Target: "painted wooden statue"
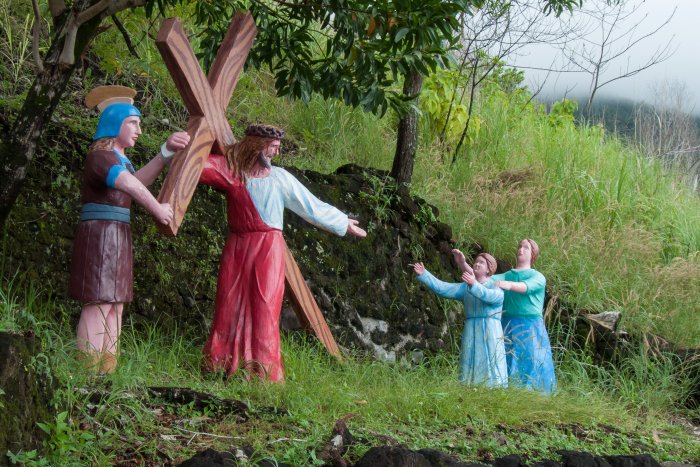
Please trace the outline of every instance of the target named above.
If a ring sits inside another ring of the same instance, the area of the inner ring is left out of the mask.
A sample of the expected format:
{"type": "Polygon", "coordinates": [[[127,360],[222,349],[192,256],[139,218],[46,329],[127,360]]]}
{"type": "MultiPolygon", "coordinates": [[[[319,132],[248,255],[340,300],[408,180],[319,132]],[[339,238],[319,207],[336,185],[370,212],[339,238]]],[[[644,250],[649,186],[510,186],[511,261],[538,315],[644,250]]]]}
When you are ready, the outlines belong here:
{"type": "Polygon", "coordinates": [[[310,223],[340,236],[366,237],[366,232],[358,226],[358,222],[332,206],[319,200],[287,171],[271,164],[272,157],[278,154],[284,130],[267,125],[250,125],[240,141],[226,148],[226,156],[210,155],[200,176],[200,183],[210,185],[226,194],[229,233],[221,257],[214,320],[204,351],[207,365],[210,370],[224,369],[229,375],[242,368],[250,374],[277,382],[283,381],[284,377],[280,346],[279,322],[285,285],[285,258],[286,246],[282,234],[284,209],[288,208],[310,223]]]}
{"type": "MultiPolygon", "coordinates": [[[[461,283],[447,283],[436,278],[420,263],[413,265],[418,280],[441,297],[460,301],[464,304],[465,319],[461,342],[459,380],[465,384],[495,387],[507,387],[508,378],[501,317],[504,292],[496,286],[491,277],[496,270],[496,261],[490,254],[482,253],[476,257],[473,268],[469,267],[463,270],[461,283]]],[[[456,260],[466,262],[461,252],[454,250],[456,260]]]]}
{"type": "Polygon", "coordinates": [[[493,276],[497,286],[505,291],[502,322],[505,336],[508,368],[511,383],[546,393],[555,391],[556,381],[551,346],[543,318],[546,278],[532,267],[541,252],[535,240],[525,239],[519,243],[516,253],[516,267],[505,273],[493,276]]]}
{"type": "MultiPolygon", "coordinates": [[[[238,12],[234,16],[218,51],[209,73],[205,75],[199,64],[180,21],[173,17],[163,22],[156,41],[158,48],[190,115],[186,129],[191,136],[190,143],[179,155],[170,169],[158,198],[162,202],[169,202],[173,207],[174,214],[172,222],[160,229],[167,235],[176,235],[198,182],[211,153],[224,154],[226,148],[236,143],[226,115],[228,105],[257,31],[250,12],[238,12]]],[[[303,327],[316,335],[329,352],[337,358],[341,358],[341,353],[325,320],[293,256],[283,242],[284,278],[288,298],[303,327]]],[[[237,208],[229,207],[229,213],[237,208]]]]}
{"type": "Polygon", "coordinates": [[[125,153],[126,149],[133,147],[141,132],[139,111],[133,104],[134,90],[121,86],[101,86],[90,92],[85,101],[88,107],[97,107],[101,112],[95,135],[85,160],[82,187],[82,207],[73,247],[69,295],[83,304],[77,330],[77,346],[83,353],[87,365],[99,373],[110,373],[116,369],[123,305],[132,300],[132,242],[130,226],[130,208],[132,199],[142,206],[162,225],[172,222],[173,210],[169,204],[158,202],[146,187],[154,181],[169,162],[174,152],[185,147],[189,140],[188,134],[183,132],[173,133],[161,147],[161,152],[137,172],[125,153]]]}

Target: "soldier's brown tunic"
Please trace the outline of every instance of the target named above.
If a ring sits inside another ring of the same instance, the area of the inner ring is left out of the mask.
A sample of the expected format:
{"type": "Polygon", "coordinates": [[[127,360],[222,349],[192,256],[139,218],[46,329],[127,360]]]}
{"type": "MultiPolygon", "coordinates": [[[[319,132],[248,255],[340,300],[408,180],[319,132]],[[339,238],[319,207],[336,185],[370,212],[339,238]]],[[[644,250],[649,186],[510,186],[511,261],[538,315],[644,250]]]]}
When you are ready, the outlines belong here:
{"type": "MultiPolygon", "coordinates": [[[[129,302],[133,299],[132,243],[130,223],[107,220],[88,220],[79,222],[74,241],[71,268],[69,295],[73,298],[86,303],[94,302],[109,303],[129,302]]],[[[130,209],[131,198],[128,194],[108,186],[107,179],[110,169],[115,166],[124,166],[131,174],[135,171],[127,159],[121,159],[115,152],[107,150],[97,150],[89,152],[86,158],[82,189],[82,202],[115,206],[130,209]]]]}

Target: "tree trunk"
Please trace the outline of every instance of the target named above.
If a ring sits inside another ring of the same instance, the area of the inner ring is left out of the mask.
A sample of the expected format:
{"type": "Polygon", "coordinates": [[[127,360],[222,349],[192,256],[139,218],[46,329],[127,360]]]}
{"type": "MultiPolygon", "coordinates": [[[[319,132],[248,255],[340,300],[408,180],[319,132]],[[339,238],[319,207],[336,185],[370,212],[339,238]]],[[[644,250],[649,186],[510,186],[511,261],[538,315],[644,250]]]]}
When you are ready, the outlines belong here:
{"type": "MultiPolygon", "coordinates": [[[[398,184],[409,184],[411,181],[418,140],[418,112],[415,107],[411,107],[405,115],[400,118],[397,133],[397,143],[395,155],[390,175],[395,178],[398,184]]],[[[423,75],[415,71],[407,75],[404,83],[403,94],[408,97],[415,96],[411,103],[417,107],[419,100],[418,95],[421,89],[423,79],[423,75]]]]}
{"type": "MultiPolygon", "coordinates": [[[[25,178],[35,154],[40,139],[56,108],[77,65],[61,65],[58,59],[61,53],[66,33],[65,17],[63,23],[58,25],[49,50],[44,61],[44,71],[37,74],[9,135],[4,136],[0,145],[0,228],[3,226],[20,192],[25,178]]],[[[78,30],[75,45],[75,57],[80,57],[87,46],[94,36],[97,28],[101,21],[101,15],[82,25],[78,30]]],[[[74,5],[73,11],[86,9],[98,0],[81,0],[74,5]]]]}

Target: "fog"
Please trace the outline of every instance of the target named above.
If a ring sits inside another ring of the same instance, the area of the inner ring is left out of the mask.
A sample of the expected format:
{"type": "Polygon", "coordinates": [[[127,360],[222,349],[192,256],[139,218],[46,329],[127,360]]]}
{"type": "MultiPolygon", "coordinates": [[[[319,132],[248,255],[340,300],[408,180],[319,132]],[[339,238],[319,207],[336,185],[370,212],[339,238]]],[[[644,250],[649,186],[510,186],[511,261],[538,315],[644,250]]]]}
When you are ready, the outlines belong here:
{"type": "MultiPolygon", "coordinates": [[[[626,2],[635,7],[630,18],[624,24],[624,29],[639,24],[632,38],[639,38],[659,27],[676,10],[668,24],[652,36],[642,41],[613,62],[601,77],[602,81],[618,76],[628,68],[634,69],[646,63],[656,50],[670,42],[672,54],[668,59],[633,76],[613,82],[601,88],[595,96],[600,97],[653,101],[654,87],[664,83],[685,86],[686,104],[685,110],[696,114],[700,113],[700,59],[698,52],[700,45],[700,0],[639,0],[626,2]]],[[[506,60],[509,64],[522,68],[526,74],[526,82],[531,90],[542,89],[540,97],[548,99],[558,99],[564,97],[588,97],[591,81],[590,75],[581,72],[549,73],[531,68],[549,68],[564,69],[566,61],[559,48],[544,44],[528,46],[518,52],[518,56],[509,56],[506,60]]],[[[592,41],[599,43],[601,34],[599,29],[587,37],[592,41]]],[[[575,9],[572,16],[565,12],[562,21],[575,20],[577,13],[575,9]]],[[[601,0],[584,0],[584,7],[593,3],[601,0]]],[[[580,39],[573,44],[582,44],[585,39],[580,39]]],[[[622,45],[610,49],[623,49],[622,45]]]]}

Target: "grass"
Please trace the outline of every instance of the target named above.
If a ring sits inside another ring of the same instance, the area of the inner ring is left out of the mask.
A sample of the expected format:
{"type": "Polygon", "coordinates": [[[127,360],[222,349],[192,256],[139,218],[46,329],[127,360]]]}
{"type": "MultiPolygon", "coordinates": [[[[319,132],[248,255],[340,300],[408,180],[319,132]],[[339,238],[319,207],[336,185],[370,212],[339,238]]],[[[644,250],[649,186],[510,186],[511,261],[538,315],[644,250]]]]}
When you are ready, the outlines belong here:
{"type": "MultiPolygon", "coordinates": [[[[519,238],[534,237],[543,249],[538,266],[548,279],[549,293],[574,312],[623,311],[623,326],[635,332],[655,332],[683,347],[700,346],[700,305],[694,292],[700,282],[697,253],[700,249],[700,201],[687,189],[681,175],[664,170],[661,164],[644,156],[598,126],[577,127],[572,124],[553,124],[540,106],[529,103],[527,93],[504,94],[492,86],[478,100],[475,110],[482,123],[479,132],[452,166],[450,148],[438,143],[424,127],[415,168],[412,190],[440,208],[442,220],[452,225],[455,238],[464,246],[477,242],[500,258],[511,258],[519,238]]],[[[293,165],[328,173],[349,162],[388,170],[395,150],[395,115],[382,118],[316,97],[308,105],[275,96],[271,76],[265,71],[244,72],[228,110],[234,133],[240,135],[247,122],[264,121],[284,126],[288,131],[293,165]]],[[[144,145],[156,147],[174,127],[183,128],[187,114],[152,41],[142,32],[149,25],[140,12],[125,16],[124,25],[131,30],[141,59],[132,58],[125,49],[112,46],[121,39],[114,29],[99,35],[93,49],[102,58],[101,67],[118,82],[138,87],[148,130],[143,136],[144,145]]],[[[8,0],[0,4],[1,40],[15,55],[2,58],[1,72],[30,74],[21,47],[8,46],[30,40],[24,23],[8,15],[8,0]]],[[[97,83],[98,78],[89,73],[82,77],[87,88],[97,83]]],[[[85,125],[78,119],[65,117],[66,125],[85,125]]],[[[76,114],[72,110],[65,110],[66,117],[76,114]]]]}
{"type": "MultiPolygon", "coordinates": [[[[353,355],[339,363],[314,342],[297,335],[283,337],[286,384],[246,383],[240,376],[229,380],[201,375],[200,366],[205,329],[164,329],[157,323],[138,328],[127,322],[121,339],[122,355],[118,372],[105,378],[94,378],[77,362],[70,319],[56,320],[55,316],[67,316],[47,297],[31,294],[25,308],[11,291],[3,291],[0,315],[3,330],[21,328],[31,321],[55,376],[63,385],[54,398],[59,417],[44,422],[51,429],[45,461],[51,462],[102,465],[129,460],[141,462],[164,460],[181,461],[210,446],[220,450],[249,446],[260,456],[299,465],[320,465],[317,455],[338,419],[345,419],[352,434],[363,441],[350,450],[348,459],[358,459],[370,446],[384,444],[388,438],[416,449],[431,447],[452,453],[467,461],[483,461],[509,454],[523,454],[531,461],[556,457],[556,449],[582,450],[603,455],[649,452],[658,460],[700,461],[698,441],[669,419],[693,416],[678,406],[687,395],[689,381],[679,381],[678,362],[666,357],[651,358],[644,352],[617,365],[595,365],[585,353],[561,352],[558,364],[559,391],[551,398],[527,390],[471,388],[457,382],[457,355],[449,353],[436,354],[421,365],[383,363],[353,355]],[[147,386],[187,387],[221,397],[245,400],[255,414],[248,422],[233,416],[218,416],[212,411],[161,403],[146,396],[147,386]],[[93,405],[82,388],[102,391],[108,394],[101,404],[93,405]],[[289,415],[269,415],[261,409],[271,406],[287,409],[289,415]]],[[[41,465],[27,453],[13,453],[30,465],[41,465]]]]}
{"type": "MultiPolygon", "coordinates": [[[[698,412],[682,409],[692,382],[684,378],[681,363],[669,356],[650,357],[643,349],[615,365],[595,363],[586,352],[557,348],[558,393],[549,399],[527,391],[473,389],[456,383],[456,355],[447,353],[433,356],[422,366],[388,365],[356,356],[338,363],[301,338],[289,338],[282,341],[288,382],[284,385],[248,384],[237,378],[226,382],[200,376],[201,345],[207,330],[196,328],[163,329],[156,323],[138,330],[128,324],[122,337],[123,359],[117,374],[98,380],[83,371],[75,358],[71,311],[16,278],[0,286],[0,330],[19,331],[32,328],[42,340],[56,377],[64,385],[54,399],[62,418],[44,421],[50,435],[45,462],[108,465],[127,458],[148,461],[181,460],[206,447],[251,446],[257,454],[298,465],[319,463],[316,450],[328,440],[335,420],[345,417],[352,433],[367,440],[351,450],[349,457],[356,460],[369,446],[383,443],[382,434],[414,448],[432,447],[457,454],[464,460],[483,460],[515,452],[527,454],[530,461],[554,456],[554,449],[567,448],[607,454],[649,452],[659,460],[700,461],[699,444],[674,421],[698,416],[698,412]],[[163,410],[145,398],[145,386],[184,386],[248,402],[254,408],[277,405],[289,411],[288,417],[259,414],[248,422],[170,405],[163,410]],[[90,386],[109,390],[108,402],[93,408],[79,389],[90,386]],[[82,435],[95,432],[95,440],[82,435]]],[[[478,242],[500,258],[511,258],[517,241],[525,236],[537,239],[543,250],[537,267],[547,276],[550,294],[574,312],[594,312],[614,309],[623,311],[623,326],[635,332],[652,331],[688,348],[700,345],[697,292],[700,285],[700,207],[697,197],[684,186],[682,176],[668,171],[599,128],[552,124],[539,106],[525,104],[526,95],[484,94],[476,107],[482,123],[480,131],[452,166],[450,148],[438,143],[424,129],[411,190],[441,208],[440,220],[449,223],[462,246],[478,242]]],[[[243,74],[228,111],[235,133],[240,135],[246,123],[259,120],[286,127],[295,166],[327,172],[349,162],[388,170],[393,157],[395,117],[380,118],[315,97],[308,106],[273,95],[271,76],[263,71],[243,74]]],[[[99,36],[94,46],[118,81],[142,88],[144,113],[151,129],[143,137],[159,139],[187,120],[182,104],[150,42],[144,39],[137,44],[142,60],[134,60],[113,45],[118,38],[113,30],[99,36]]],[[[26,46],[16,46],[0,57],[2,76],[21,73],[25,80],[2,80],[29,86],[26,46]]],[[[27,44],[27,24],[5,14],[7,2],[0,5],[3,34],[0,44],[27,44]]],[[[3,100],[16,104],[18,97],[4,88],[3,100]]],[[[142,17],[125,21],[127,27],[140,28],[142,17]]],[[[77,119],[66,118],[66,125],[85,125],[77,119]]],[[[43,462],[24,453],[27,464],[43,462]]],[[[84,76],[86,87],[99,78],[84,76]]],[[[75,115],[65,102],[64,116],[75,115]]]]}
{"type": "Polygon", "coordinates": [[[511,258],[518,239],[530,237],[539,241],[543,254],[537,265],[547,278],[551,294],[564,301],[570,309],[594,312],[615,309],[623,311],[624,326],[636,331],[656,331],[677,344],[694,347],[700,344],[700,323],[693,319],[700,309],[692,288],[679,285],[678,278],[693,284],[700,278],[696,254],[700,246],[700,205],[698,199],[679,180],[677,175],[663,170],[660,164],[627,147],[598,127],[551,126],[536,107],[528,107],[513,117],[519,107],[500,94],[482,102],[479,111],[484,122],[479,139],[461,156],[452,168],[441,163],[442,152],[425,145],[415,171],[414,190],[438,206],[446,219],[455,229],[455,236],[465,243],[477,242],[501,258],[511,258]]]}
{"type": "MultiPolygon", "coordinates": [[[[441,220],[452,225],[455,239],[465,247],[476,242],[500,258],[511,259],[519,238],[535,237],[543,251],[537,266],[548,278],[549,292],[573,312],[623,311],[623,326],[634,332],[654,332],[683,347],[700,346],[700,321],[694,318],[700,310],[695,291],[700,278],[697,253],[700,249],[700,200],[687,187],[681,175],[668,170],[597,126],[577,127],[572,124],[552,125],[540,106],[525,103],[524,98],[496,92],[478,102],[477,111],[483,123],[479,134],[452,166],[450,148],[440,144],[424,129],[414,171],[412,191],[440,208],[441,220]]],[[[286,127],[298,149],[291,164],[327,173],[348,162],[389,170],[395,144],[394,119],[381,119],[317,97],[307,106],[274,96],[270,77],[263,72],[245,75],[234,98],[233,115],[246,115],[251,120],[269,121],[286,127]]]]}

